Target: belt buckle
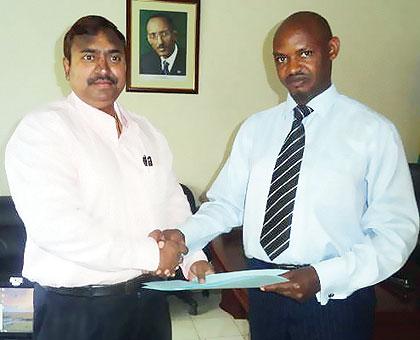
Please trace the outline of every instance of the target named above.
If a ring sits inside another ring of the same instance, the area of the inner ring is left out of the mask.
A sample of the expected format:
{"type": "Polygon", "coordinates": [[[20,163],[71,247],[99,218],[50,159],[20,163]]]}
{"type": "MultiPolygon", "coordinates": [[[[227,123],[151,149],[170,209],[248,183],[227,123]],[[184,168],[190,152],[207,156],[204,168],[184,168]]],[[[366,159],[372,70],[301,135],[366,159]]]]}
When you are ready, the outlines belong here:
{"type": "Polygon", "coordinates": [[[88,293],[89,297],[98,297],[110,295],[112,295],[107,292],[107,290],[111,288],[110,287],[105,285],[89,285],[87,288],[88,293]]]}
{"type": "Polygon", "coordinates": [[[87,286],[88,290],[91,290],[101,288],[106,287],[106,285],[89,285],[87,286]]]}
{"type": "Polygon", "coordinates": [[[294,264],[277,264],[277,266],[279,269],[288,270],[294,270],[310,266],[307,264],[300,265],[294,264]]]}

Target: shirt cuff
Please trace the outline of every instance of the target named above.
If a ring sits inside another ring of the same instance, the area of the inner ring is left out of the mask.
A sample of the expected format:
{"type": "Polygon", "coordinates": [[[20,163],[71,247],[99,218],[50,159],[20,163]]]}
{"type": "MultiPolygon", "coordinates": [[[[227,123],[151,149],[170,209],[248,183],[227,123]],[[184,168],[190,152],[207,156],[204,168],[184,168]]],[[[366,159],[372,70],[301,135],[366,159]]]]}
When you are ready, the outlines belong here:
{"type": "Polygon", "coordinates": [[[204,260],[205,261],[209,261],[203,251],[199,251],[191,254],[186,255],[183,262],[180,266],[182,270],[183,274],[186,279],[188,279],[188,275],[191,265],[198,261],[204,260]]]}
{"type": "Polygon", "coordinates": [[[334,258],[332,259],[323,261],[316,264],[312,264],[316,271],[319,279],[321,289],[316,295],[318,301],[321,305],[325,305],[331,299],[343,299],[347,298],[348,294],[343,294],[343,287],[345,287],[348,280],[345,268],[347,267],[342,264],[342,259],[338,258],[334,258]]]}
{"type": "Polygon", "coordinates": [[[188,226],[188,219],[187,222],[184,223],[184,225],[180,226],[177,227],[180,232],[184,235],[185,243],[188,245],[186,246],[190,246],[189,242],[192,238],[193,240],[194,231],[196,231],[196,228],[194,227],[188,226]]]}
{"type": "Polygon", "coordinates": [[[146,242],[144,242],[144,248],[143,246],[138,249],[141,254],[139,254],[140,257],[145,258],[145,254],[146,254],[147,260],[145,260],[143,265],[142,265],[140,269],[147,271],[156,271],[159,265],[160,259],[160,251],[157,243],[155,239],[151,237],[147,237],[146,242]]]}

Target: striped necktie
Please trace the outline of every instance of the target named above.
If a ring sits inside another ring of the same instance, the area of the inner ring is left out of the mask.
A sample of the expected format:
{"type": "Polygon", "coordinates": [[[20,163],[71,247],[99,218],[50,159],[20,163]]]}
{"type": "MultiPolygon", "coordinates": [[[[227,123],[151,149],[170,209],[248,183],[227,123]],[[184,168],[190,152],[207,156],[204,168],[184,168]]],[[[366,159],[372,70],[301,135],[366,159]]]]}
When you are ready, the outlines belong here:
{"type": "Polygon", "coordinates": [[[310,114],[314,110],[306,106],[299,106],[294,108],[294,119],[291,130],[287,136],[278,156],[273,173],[268,197],[266,207],[264,222],[260,238],[260,242],[263,248],[271,260],[272,260],[289,247],[290,229],[299,175],[304,150],[305,138],[305,131],[302,123],[302,119],[310,114]]]}
{"type": "Polygon", "coordinates": [[[168,63],[165,59],[163,62],[162,74],[164,75],[168,75],[169,73],[169,61],[168,63]]]}

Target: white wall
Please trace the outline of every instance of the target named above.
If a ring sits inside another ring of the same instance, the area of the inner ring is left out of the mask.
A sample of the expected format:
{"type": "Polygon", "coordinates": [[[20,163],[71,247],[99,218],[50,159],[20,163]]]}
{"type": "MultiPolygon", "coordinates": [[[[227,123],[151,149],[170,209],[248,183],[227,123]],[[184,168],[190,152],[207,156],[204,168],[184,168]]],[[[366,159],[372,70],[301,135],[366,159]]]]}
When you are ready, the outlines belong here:
{"type": "MultiPolygon", "coordinates": [[[[199,95],[123,93],[120,100],[127,108],[146,116],[167,136],[175,156],[175,169],[181,181],[189,185],[197,195],[208,188],[228,153],[230,145],[240,123],[252,113],[274,105],[285,99],[285,93],[275,76],[271,58],[271,39],[277,23],[296,10],[314,10],[325,16],[329,21],[335,34],[341,38],[341,53],[334,65],[334,81],[339,90],[365,103],[386,116],[395,123],[402,137],[409,161],[416,161],[420,151],[420,36],[418,26],[419,1],[413,0],[352,0],[285,1],[279,0],[202,0],[199,95]]],[[[0,95],[0,195],[8,194],[3,162],[5,145],[16,125],[24,113],[68,93],[69,89],[62,74],[61,63],[62,36],[75,20],[87,14],[98,14],[108,17],[125,33],[125,0],[77,0],[67,1],[45,0],[0,0],[0,64],[1,68],[0,95]]]]}

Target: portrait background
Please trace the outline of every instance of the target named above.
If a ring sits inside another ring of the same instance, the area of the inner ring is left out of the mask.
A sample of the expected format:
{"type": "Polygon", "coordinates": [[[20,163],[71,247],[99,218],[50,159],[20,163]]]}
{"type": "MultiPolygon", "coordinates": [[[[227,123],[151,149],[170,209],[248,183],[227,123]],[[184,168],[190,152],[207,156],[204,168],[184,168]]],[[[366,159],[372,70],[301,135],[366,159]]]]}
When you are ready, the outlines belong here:
{"type": "Polygon", "coordinates": [[[140,55],[153,51],[147,40],[147,35],[146,24],[149,18],[154,15],[158,14],[162,14],[166,15],[172,19],[176,30],[178,32],[177,37],[177,44],[185,50],[187,47],[187,41],[186,37],[187,27],[187,13],[185,12],[159,11],[153,10],[139,10],[140,30],[139,34],[140,38],[140,55]]]}

